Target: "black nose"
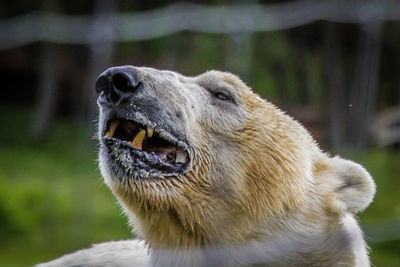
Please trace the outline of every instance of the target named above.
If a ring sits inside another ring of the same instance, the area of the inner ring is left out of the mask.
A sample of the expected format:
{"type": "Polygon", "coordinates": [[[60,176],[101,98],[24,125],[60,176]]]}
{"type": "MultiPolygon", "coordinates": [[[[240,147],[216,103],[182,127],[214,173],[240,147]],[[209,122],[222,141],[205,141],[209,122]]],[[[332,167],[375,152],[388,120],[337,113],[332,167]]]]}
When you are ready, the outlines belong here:
{"type": "Polygon", "coordinates": [[[110,102],[115,104],[119,103],[125,99],[127,99],[135,93],[139,89],[141,84],[138,80],[136,71],[133,67],[129,66],[123,66],[121,67],[116,67],[110,68],[105,71],[97,78],[95,86],[97,93],[104,93],[105,98],[110,102]]]}

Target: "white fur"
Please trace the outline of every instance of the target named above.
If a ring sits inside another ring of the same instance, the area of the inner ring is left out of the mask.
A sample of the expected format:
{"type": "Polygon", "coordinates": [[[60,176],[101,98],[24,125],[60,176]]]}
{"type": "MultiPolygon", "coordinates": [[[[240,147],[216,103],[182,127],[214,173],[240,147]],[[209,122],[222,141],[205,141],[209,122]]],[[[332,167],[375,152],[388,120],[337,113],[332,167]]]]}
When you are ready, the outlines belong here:
{"type": "Polygon", "coordinates": [[[103,266],[125,267],[132,266],[144,266],[142,267],[150,266],[150,257],[144,242],[137,240],[123,240],[125,241],[108,242],[94,245],[90,248],[81,250],[74,253],[65,255],[55,260],[49,262],[36,265],[38,267],[84,266],[98,267],[103,266]]]}
{"type": "MultiPolygon", "coordinates": [[[[268,266],[345,266],[366,267],[370,265],[366,246],[362,232],[353,215],[365,209],[372,200],[375,192],[375,185],[369,173],[359,164],[337,157],[332,158],[321,151],[306,130],[298,123],[270,104],[259,99],[234,75],[213,71],[191,79],[172,72],[160,71],[148,68],[137,68],[144,83],[150,85],[144,93],[157,99],[170,114],[178,108],[184,121],[173,126],[186,134],[192,147],[198,150],[203,146],[202,160],[209,159],[203,165],[194,167],[210,167],[207,173],[200,176],[183,177],[179,181],[164,179],[157,185],[146,179],[136,181],[124,176],[123,172],[115,172],[112,176],[113,165],[106,153],[100,153],[100,168],[105,180],[120,201],[139,237],[145,238],[146,242],[137,240],[103,243],[38,266],[234,266],[245,266],[253,264],[268,266]],[[221,105],[211,108],[208,90],[214,87],[225,90],[235,97],[237,105],[221,105]],[[239,141],[230,135],[241,128],[248,135],[239,141]],[[204,245],[192,237],[204,230],[204,245]],[[245,99],[259,108],[254,111],[243,103],[245,99]],[[139,195],[144,198],[145,202],[135,201],[139,195]],[[214,160],[210,160],[214,154],[219,154],[214,160]]],[[[100,129],[104,129],[102,111],[100,117],[100,129]]]]}

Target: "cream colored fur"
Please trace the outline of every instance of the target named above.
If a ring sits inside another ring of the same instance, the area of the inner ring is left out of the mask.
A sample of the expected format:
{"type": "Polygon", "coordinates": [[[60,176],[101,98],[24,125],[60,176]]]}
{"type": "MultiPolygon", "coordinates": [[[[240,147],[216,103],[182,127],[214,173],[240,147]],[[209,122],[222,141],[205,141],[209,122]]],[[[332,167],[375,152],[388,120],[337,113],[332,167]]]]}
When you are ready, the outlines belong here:
{"type": "MultiPolygon", "coordinates": [[[[257,264],[273,266],[369,266],[367,247],[364,241],[362,232],[354,216],[369,205],[375,192],[375,184],[366,170],[357,163],[337,157],[332,157],[321,151],[310,135],[298,122],[255,94],[237,77],[229,73],[210,71],[196,77],[186,77],[174,72],[157,70],[149,68],[136,68],[140,80],[145,86],[138,96],[157,101],[153,104],[162,105],[164,114],[180,114],[175,117],[171,115],[164,118],[186,136],[190,149],[191,164],[188,171],[176,177],[149,177],[145,179],[133,179],[122,172],[116,172],[108,156],[103,150],[100,154],[100,168],[106,182],[120,202],[138,237],[145,241],[124,241],[101,244],[66,256],[41,266],[235,266],[257,264]],[[217,101],[212,94],[217,91],[226,93],[232,98],[232,102],[217,101]]],[[[100,130],[103,126],[103,111],[100,109],[100,130]]]]}

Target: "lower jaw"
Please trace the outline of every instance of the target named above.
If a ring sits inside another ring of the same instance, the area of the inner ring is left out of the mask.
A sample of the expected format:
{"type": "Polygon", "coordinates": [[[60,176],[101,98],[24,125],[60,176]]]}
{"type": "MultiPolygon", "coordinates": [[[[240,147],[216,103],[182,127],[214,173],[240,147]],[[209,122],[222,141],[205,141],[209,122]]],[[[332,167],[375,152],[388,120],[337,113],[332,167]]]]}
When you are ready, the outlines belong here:
{"type": "Polygon", "coordinates": [[[104,171],[110,174],[106,176],[111,176],[112,180],[121,182],[130,180],[141,181],[147,181],[155,179],[166,179],[180,176],[180,173],[176,172],[171,172],[165,173],[157,169],[149,167],[146,169],[140,167],[132,162],[129,158],[121,159],[117,160],[114,156],[104,152],[103,162],[107,162],[107,165],[104,171]]]}
{"type": "Polygon", "coordinates": [[[187,167],[188,162],[179,166],[175,166],[171,164],[164,164],[161,160],[156,158],[156,162],[153,164],[146,163],[142,158],[149,158],[151,154],[144,154],[148,152],[140,152],[132,149],[126,144],[122,142],[120,143],[114,143],[110,140],[104,144],[102,144],[101,150],[105,153],[113,164],[119,165],[119,169],[129,175],[136,176],[143,176],[146,178],[151,175],[159,177],[162,176],[168,177],[171,176],[175,176],[183,173],[187,167]],[[158,167],[150,166],[154,165],[158,167]]]}

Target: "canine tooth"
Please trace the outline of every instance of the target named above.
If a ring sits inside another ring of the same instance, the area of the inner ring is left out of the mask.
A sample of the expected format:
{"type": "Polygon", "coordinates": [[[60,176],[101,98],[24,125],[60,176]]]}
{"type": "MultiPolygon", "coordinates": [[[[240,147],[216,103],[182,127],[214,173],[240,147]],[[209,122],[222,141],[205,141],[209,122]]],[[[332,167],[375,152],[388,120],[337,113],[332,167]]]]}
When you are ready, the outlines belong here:
{"type": "Polygon", "coordinates": [[[147,133],[148,137],[152,138],[150,137],[152,137],[154,132],[154,128],[153,128],[149,126],[147,126],[147,133]]]}
{"type": "Polygon", "coordinates": [[[185,163],[187,158],[186,154],[183,150],[179,149],[178,149],[176,153],[176,156],[175,163],[185,163]]]}
{"type": "Polygon", "coordinates": [[[167,160],[167,153],[164,153],[162,157],[160,157],[164,160],[167,160]]]}
{"type": "Polygon", "coordinates": [[[145,130],[141,129],[140,131],[135,137],[131,144],[133,144],[131,145],[137,149],[142,150],[142,146],[144,138],[145,138],[146,132],[145,130]]]}
{"type": "Polygon", "coordinates": [[[113,137],[116,129],[118,126],[120,122],[118,120],[114,120],[110,122],[110,126],[108,131],[106,132],[105,136],[109,137],[113,137]]]}

